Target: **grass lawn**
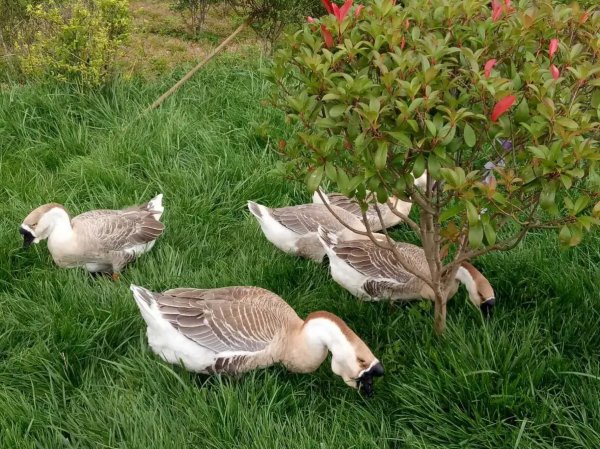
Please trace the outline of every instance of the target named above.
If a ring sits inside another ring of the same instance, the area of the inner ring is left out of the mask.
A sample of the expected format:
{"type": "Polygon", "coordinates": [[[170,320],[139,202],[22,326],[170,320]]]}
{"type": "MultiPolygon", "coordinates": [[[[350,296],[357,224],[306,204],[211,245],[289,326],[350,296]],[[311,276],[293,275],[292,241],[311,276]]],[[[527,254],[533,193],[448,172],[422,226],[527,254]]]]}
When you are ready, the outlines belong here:
{"type": "MultiPolygon", "coordinates": [[[[327,267],[282,254],[267,241],[245,207],[249,198],[275,207],[309,201],[308,192],[270,172],[277,158],[262,130],[267,122],[280,134],[287,132],[281,116],[259,104],[269,88],[259,74],[255,55],[224,57],[200,73],[160,110],[130,124],[135,115],[174,82],[181,72],[154,84],[120,81],[100,93],[82,95],[63,89],[15,87],[0,93],[0,378],[0,448],[304,448],[600,448],[600,234],[590,235],[578,249],[560,253],[555,234],[535,233],[511,253],[490,255],[475,262],[495,286],[498,300],[494,320],[484,323],[462,289],[449,306],[449,329],[444,339],[433,336],[431,306],[423,302],[407,306],[359,302],[329,279],[327,267]],[[376,382],[374,399],[364,399],[332,373],[327,361],[315,375],[294,375],[277,366],[238,378],[198,376],[160,361],[147,347],[144,323],[128,289],[130,282],[158,290],[181,286],[206,287],[255,284],[280,294],[303,316],[314,310],[328,310],[341,316],[370,346],[386,367],[386,376],[376,382]],[[74,214],[97,208],[117,208],[144,201],[164,191],[166,231],[152,251],[125,271],[120,282],[92,278],[81,269],[57,269],[43,244],[23,253],[17,227],[31,209],[49,201],[61,202],[74,214]]],[[[402,225],[394,232],[398,239],[413,239],[402,225]]]]}

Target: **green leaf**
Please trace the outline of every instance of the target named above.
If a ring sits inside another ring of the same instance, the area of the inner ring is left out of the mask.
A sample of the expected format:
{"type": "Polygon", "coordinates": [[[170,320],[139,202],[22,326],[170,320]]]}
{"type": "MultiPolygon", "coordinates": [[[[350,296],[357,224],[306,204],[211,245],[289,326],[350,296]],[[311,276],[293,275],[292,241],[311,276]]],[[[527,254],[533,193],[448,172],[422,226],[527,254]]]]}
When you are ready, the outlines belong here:
{"type": "Polygon", "coordinates": [[[469,240],[469,246],[474,249],[481,247],[483,239],[484,232],[481,223],[478,223],[477,225],[469,227],[469,232],[468,236],[469,240]]]}
{"type": "Polygon", "coordinates": [[[387,160],[388,146],[387,142],[378,142],[378,147],[375,154],[374,161],[375,167],[377,170],[381,170],[385,168],[387,160]]]}
{"type": "Polygon", "coordinates": [[[438,158],[435,154],[431,153],[428,157],[428,168],[430,173],[436,178],[439,174],[441,166],[440,162],[438,158]]]}
{"type": "Polygon", "coordinates": [[[387,134],[394,138],[396,140],[397,140],[400,145],[407,148],[411,148],[413,145],[411,139],[405,134],[401,132],[397,132],[393,131],[395,132],[388,132],[387,134]]]}
{"type": "Polygon", "coordinates": [[[431,135],[434,137],[437,135],[437,129],[435,125],[432,121],[428,120],[425,120],[426,127],[427,127],[431,135]]]}
{"type": "Polygon", "coordinates": [[[325,173],[326,175],[331,181],[336,182],[337,180],[337,171],[335,167],[332,163],[328,162],[325,165],[325,173]]]}
{"type": "Polygon", "coordinates": [[[523,99],[519,104],[515,111],[514,117],[516,123],[519,123],[528,121],[530,114],[528,103],[526,98],[523,98],[523,99]]]}
{"type": "Polygon", "coordinates": [[[540,204],[543,209],[549,209],[555,205],[556,185],[551,182],[544,185],[541,193],[540,200],[540,204]]]}
{"type": "Polygon", "coordinates": [[[317,168],[308,174],[306,181],[307,186],[310,193],[314,193],[319,186],[321,182],[324,170],[322,166],[317,168]]]}
{"type": "Polygon", "coordinates": [[[573,120],[569,118],[565,117],[560,117],[555,121],[559,124],[564,127],[568,129],[575,130],[579,128],[579,125],[573,120]]]}
{"type": "Polygon", "coordinates": [[[475,146],[476,142],[476,136],[474,131],[472,127],[467,123],[464,125],[463,136],[465,142],[467,146],[471,147],[471,148],[475,146]]]}
{"type": "Polygon", "coordinates": [[[419,154],[414,162],[412,171],[415,178],[418,178],[424,173],[425,169],[425,164],[426,162],[424,156],[421,154],[419,154]]]}
{"type": "Polygon", "coordinates": [[[496,232],[492,224],[488,222],[483,224],[483,228],[486,239],[488,245],[493,245],[496,241],[496,232]]]}
{"type": "Polygon", "coordinates": [[[331,118],[335,118],[339,117],[344,114],[344,113],[346,109],[346,105],[342,104],[337,104],[339,105],[335,105],[329,109],[329,115],[331,118]]]}
{"type": "Polygon", "coordinates": [[[451,218],[458,216],[458,215],[463,209],[465,204],[459,203],[442,211],[439,218],[441,222],[443,222],[451,218]]]}
{"type": "Polygon", "coordinates": [[[465,203],[467,212],[467,216],[468,220],[470,226],[475,226],[478,222],[479,224],[479,214],[476,208],[471,202],[467,200],[465,203]]]}

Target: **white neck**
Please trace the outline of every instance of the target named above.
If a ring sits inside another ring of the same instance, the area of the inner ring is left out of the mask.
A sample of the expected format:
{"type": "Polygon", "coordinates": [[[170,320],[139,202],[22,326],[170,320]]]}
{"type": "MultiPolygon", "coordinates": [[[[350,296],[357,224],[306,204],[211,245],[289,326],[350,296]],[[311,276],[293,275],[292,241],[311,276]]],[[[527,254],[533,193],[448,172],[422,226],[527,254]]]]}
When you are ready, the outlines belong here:
{"type": "Polygon", "coordinates": [[[307,346],[309,350],[321,351],[326,350],[331,351],[334,357],[339,357],[352,356],[354,351],[350,343],[338,325],[332,321],[326,318],[315,318],[310,320],[304,325],[302,333],[307,346]]]}
{"type": "Polygon", "coordinates": [[[73,237],[73,232],[69,216],[65,210],[58,207],[56,207],[49,210],[42,219],[46,229],[45,229],[44,233],[48,240],[49,245],[69,240],[73,237]]]}
{"type": "Polygon", "coordinates": [[[464,267],[460,266],[457,271],[455,278],[459,281],[465,286],[472,301],[480,296],[477,290],[477,286],[475,281],[469,271],[464,267]]]}

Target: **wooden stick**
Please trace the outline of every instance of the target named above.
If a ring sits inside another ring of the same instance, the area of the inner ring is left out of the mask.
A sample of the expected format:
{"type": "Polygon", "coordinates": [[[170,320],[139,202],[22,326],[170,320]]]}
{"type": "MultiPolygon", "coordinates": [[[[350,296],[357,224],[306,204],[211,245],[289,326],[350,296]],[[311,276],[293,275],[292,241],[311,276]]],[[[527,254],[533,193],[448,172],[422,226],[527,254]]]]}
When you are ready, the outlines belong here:
{"type": "Polygon", "coordinates": [[[216,48],[193,68],[180,80],[168,90],[164,93],[155,101],[151,105],[147,110],[152,110],[157,108],[186,82],[201,68],[213,58],[217,54],[222,50],[242,31],[249,26],[253,19],[248,18],[216,48]]]}

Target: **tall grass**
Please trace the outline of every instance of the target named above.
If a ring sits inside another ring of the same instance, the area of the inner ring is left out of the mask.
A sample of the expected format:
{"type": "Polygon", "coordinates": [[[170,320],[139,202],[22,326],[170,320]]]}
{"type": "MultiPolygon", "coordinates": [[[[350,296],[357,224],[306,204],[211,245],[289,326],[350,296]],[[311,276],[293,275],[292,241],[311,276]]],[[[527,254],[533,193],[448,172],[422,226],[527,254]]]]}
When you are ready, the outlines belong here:
{"type": "MultiPolygon", "coordinates": [[[[432,332],[432,308],[423,302],[405,306],[359,302],[329,279],[327,267],[282,254],[267,242],[245,208],[249,198],[275,207],[309,201],[307,192],[270,172],[276,159],[262,130],[265,122],[282,134],[287,132],[281,116],[259,104],[268,88],[252,62],[226,58],[202,72],[160,109],[138,120],[132,119],[181,74],[154,85],[120,81],[95,95],[48,87],[15,87],[0,93],[0,397],[0,448],[322,448],[600,448],[600,267],[600,235],[591,235],[580,248],[560,253],[554,234],[535,233],[511,253],[490,255],[476,262],[494,284],[498,300],[495,318],[486,324],[461,291],[451,302],[447,336],[437,339],[432,332]],[[130,281],[157,290],[181,286],[212,287],[231,285],[258,285],[280,294],[303,316],[314,310],[325,309],[340,315],[365,340],[385,365],[387,375],[376,384],[376,397],[366,401],[332,373],[327,363],[314,375],[292,375],[279,366],[237,378],[198,376],[161,362],[147,347],[144,325],[128,289],[130,281]],[[31,209],[50,200],[62,203],[74,214],[96,208],[117,208],[146,200],[160,191],[165,194],[165,232],[151,253],[128,268],[120,282],[92,278],[82,270],[59,269],[52,263],[44,243],[24,253],[17,226],[31,209]]],[[[394,232],[398,239],[413,239],[401,226],[394,232]]]]}

